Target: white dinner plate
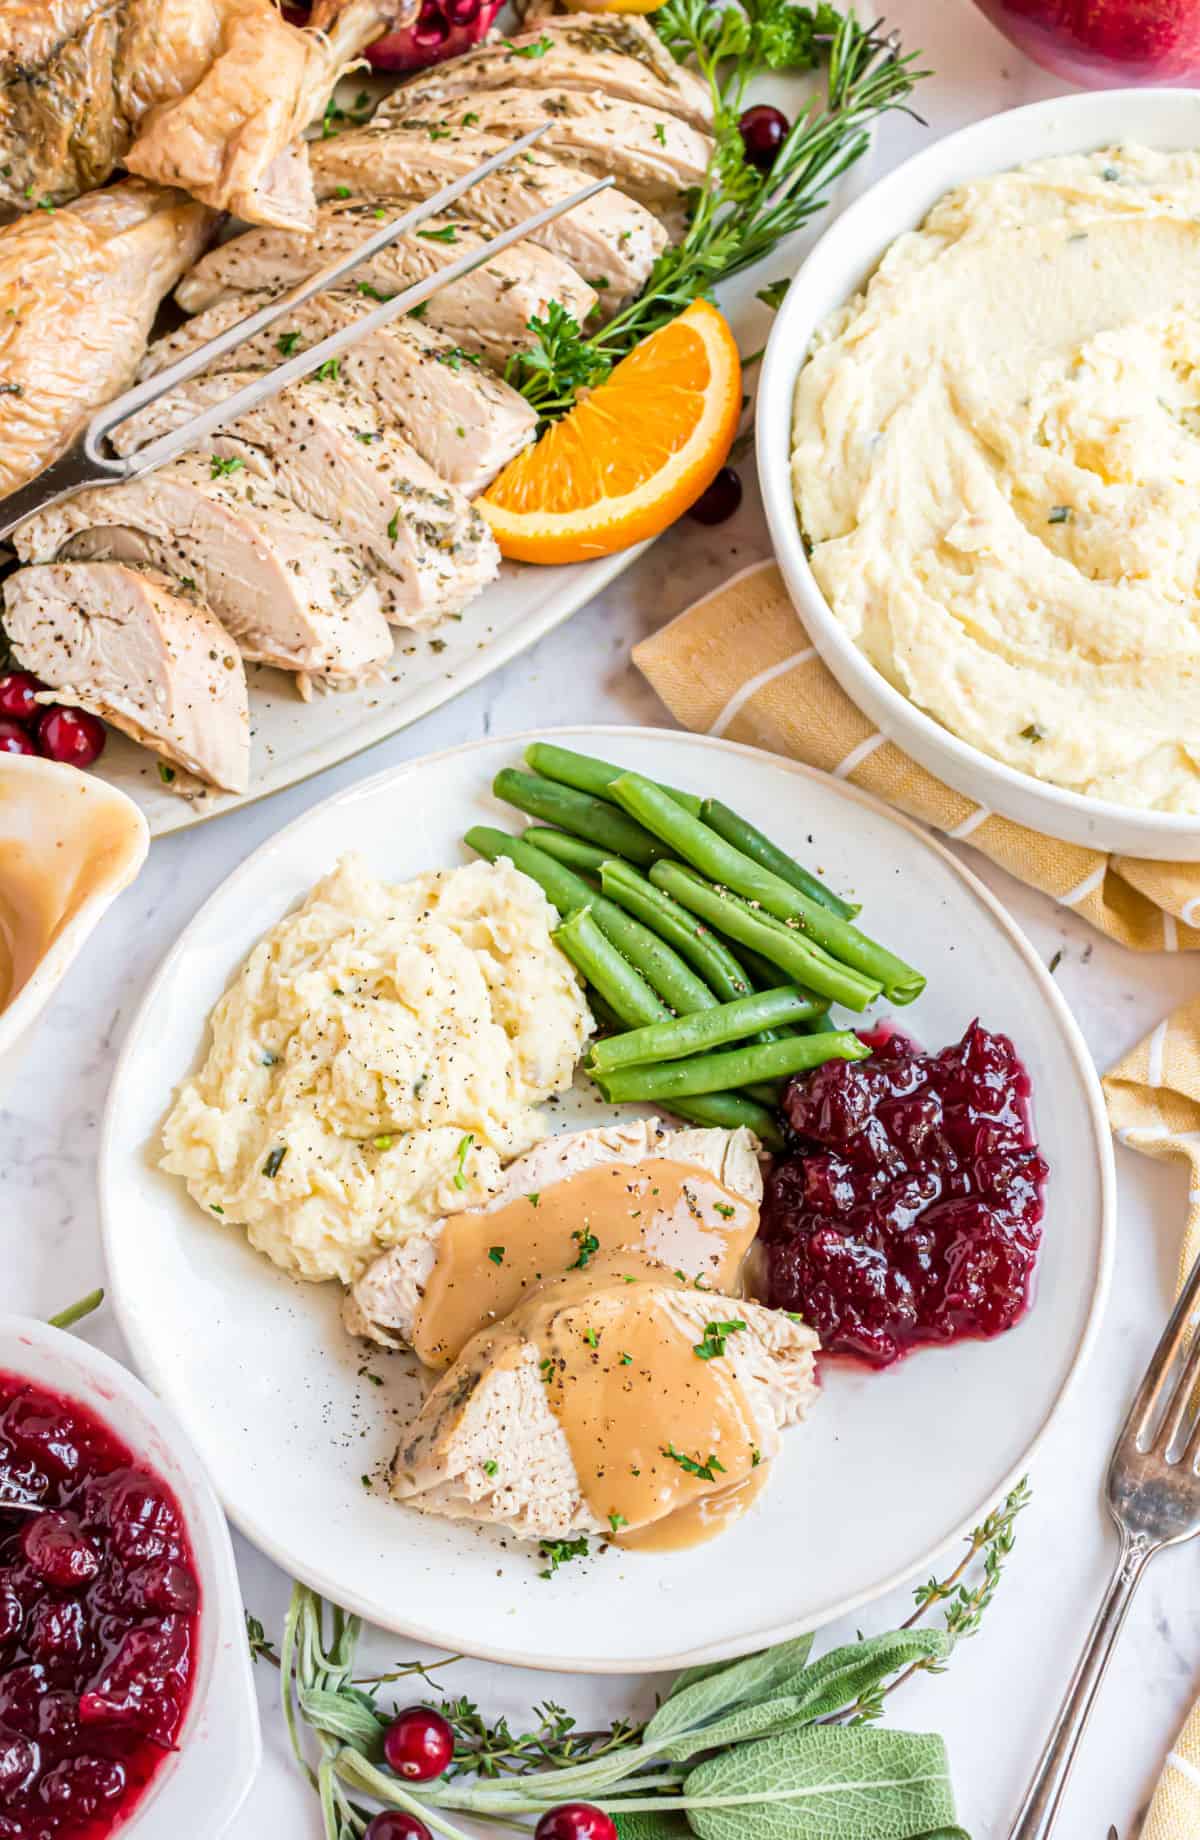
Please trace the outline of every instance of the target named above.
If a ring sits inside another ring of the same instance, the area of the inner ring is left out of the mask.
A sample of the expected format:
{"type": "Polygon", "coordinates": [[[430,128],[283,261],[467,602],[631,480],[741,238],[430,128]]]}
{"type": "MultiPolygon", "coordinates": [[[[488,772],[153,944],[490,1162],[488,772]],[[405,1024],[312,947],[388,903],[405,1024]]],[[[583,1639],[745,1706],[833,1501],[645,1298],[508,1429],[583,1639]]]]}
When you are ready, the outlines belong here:
{"type": "MultiPolygon", "coordinates": [[[[293,1282],[190,1200],[182,1184],[154,1167],[158,1135],[174,1090],[206,1051],[206,1017],[255,942],[346,850],[359,850],[377,874],[397,880],[468,859],[460,837],[474,823],[516,824],[488,790],[497,769],[519,760],[525,737],[486,741],[401,766],[336,795],[253,854],[206,903],[168,956],[133,1023],[110,1093],[100,1159],[101,1204],[109,1268],[122,1324],[143,1373],[183,1421],[236,1525],[286,1570],[346,1606],[408,1637],[503,1662],[568,1670],[631,1672],[726,1656],[825,1624],[908,1578],[971,1526],[1023,1470],[1089,1350],[1107,1284],[1112,1242],[1113,1161],[1099,1086],[1081,1037],[1052,979],[993,897],[941,847],[852,787],[743,746],[663,731],[605,727],[557,731],[556,738],[685,788],[718,794],[863,905],[863,924],[928,973],[927,989],[902,1022],[931,1048],[957,1038],[974,1017],[1011,1036],[1032,1074],[1038,1135],[1051,1172],[1035,1305],[1005,1337],[919,1351],[882,1374],[832,1363],[810,1421],[788,1434],[770,1486],[754,1509],[718,1542],[675,1555],[608,1552],[542,1580],[534,1551],[493,1532],[425,1517],[363,1486],[390,1456],[415,1397],[404,1357],[368,1353],[340,1329],[338,1288],[293,1282]]],[[[613,1116],[581,1090],[546,1113],[548,1130],[565,1130],[613,1116]]]]}
{"type": "MultiPolygon", "coordinates": [[[[298,697],[293,676],[264,666],[248,666],[252,743],[249,790],[244,795],[207,792],[192,802],[167,789],[160,776],[156,756],[113,730],[97,771],[141,805],[155,837],[183,828],[285,788],[358,753],[426,715],[520,654],[593,598],[648,547],[640,545],[615,555],[569,566],[545,567],[505,562],[499,578],[457,618],[421,634],[398,630],[386,677],[358,689],[320,694],[307,704],[298,697]]],[[[809,226],[783,241],[770,257],[720,287],[717,297],[745,356],[764,348],[774,315],[756,296],[768,282],[793,275],[829,216],[844,209],[869,184],[873,150],[869,150],[830,187],[828,208],[809,226]]],[[[750,100],[772,102],[793,118],[812,94],[814,79],[797,73],[764,76],[751,87],[750,100]]],[[[384,94],[391,84],[367,77],[364,82],[373,93],[384,94]]],[[[347,79],[347,95],[365,86],[361,72],[347,79]]],[[[745,387],[752,396],[757,378],[749,372],[745,387]]],[[[855,0],[855,10],[863,18],[866,0],[855,0]]]]}

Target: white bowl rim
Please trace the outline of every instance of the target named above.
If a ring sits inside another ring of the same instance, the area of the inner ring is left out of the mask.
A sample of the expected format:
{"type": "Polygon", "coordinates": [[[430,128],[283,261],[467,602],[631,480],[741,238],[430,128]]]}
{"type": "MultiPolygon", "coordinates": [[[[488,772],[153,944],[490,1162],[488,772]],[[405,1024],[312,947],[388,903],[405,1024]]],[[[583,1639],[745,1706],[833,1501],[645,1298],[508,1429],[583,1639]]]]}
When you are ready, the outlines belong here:
{"type": "Polygon", "coordinates": [[[34,756],[6,755],[0,758],[0,782],[8,775],[62,782],[63,773],[75,774],[83,797],[122,811],[131,822],[131,848],[126,862],[83,900],[66,925],[62,927],[10,1004],[0,1007],[0,1041],[17,1040],[32,1023],[64,977],[87,938],[114,900],[132,883],[145,863],[151,837],[145,815],[128,795],[102,779],[65,764],[34,756]]]}
{"type": "MultiPolygon", "coordinates": [[[[960,738],[896,689],[845,633],[821,591],[804,550],[791,487],[791,423],[796,380],[809,352],[813,333],[836,302],[812,313],[804,282],[858,241],[873,251],[880,240],[874,226],[889,219],[884,204],[910,189],[924,196],[926,175],[940,173],[940,195],[974,176],[1016,168],[1022,161],[978,151],[1003,130],[1019,141],[1021,126],[1050,119],[1097,123],[1057,151],[1078,151],[1131,138],[1119,130],[1122,109],[1200,110],[1200,87],[1173,86],[1069,93],[989,115],[938,139],[878,179],[831,224],[803,262],[775,319],[765,353],[756,410],[757,468],[772,544],[800,616],[827,662],[832,658],[851,681],[866,681],[875,700],[887,709],[902,747],[905,728],[954,763],[962,776],[986,777],[1021,802],[1031,800],[1045,807],[1047,834],[1056,835],[1055,820],[1069,824],[1075,837],[1081,824],[1116,826],[1144,837],[1144,856],[1167,859],[1185,838],[1194,846],[1200,831],[1200,815],[1147,810],[1082,794],[1014,769],[960,738]]],[[[911,227],[903,210],[899,224],[860,268],[865,283],[892,242],[911,227]]],[[[1196,115],[1195,142],[1200,149],[1200,115],[1196,115]]],[[[915,221],[919,224],[933,204],[932,198],[915,221]]]]}
{"type": "MultiPolygon", "coordinates": [[[[241,1759],[243,1781],[232,1786],[217,1833],[224,1832],[249,1792],[262,1760],[262,1736],[248,1646],[243,1638],[243,1605],[229,1527],[205,1468],[188,1435],[169,1408],[130,1369],[82,1337],[32,1316],[0,1312],[0,1371],[21,1376],[19,1348],[23,1343],[45,1352],[54,1367],[62,1366],[62,1377],[31,1382],[55,1390],[104,1421],[104,1405],[80,1395],[71,1368],[94,1380],[101,1394],[125,1402],[169,1446],[187,1485],[188,1499],[178,1500],[201,1584],[198,1657],[186,1714],[176,1745],[119,1828],[132,1837],[158,1811],[208,1710],[211,1689],[230,1686],[228,1647],[232,1628],[238,1637],[236,1678],[243,1691],[239,1712],[246,1716],[241,1759]]],[[[114,1432],[155,1475],[162,1471],[158,1459],[124,1428],[115,1426],[114,1432]]],[[[162,1478],[179,1499],[178,1482],[166,1474],[162,1478]]]]}
{"type": "MultiPolygon", "coordinates": [[[[1116,1178],[1112,1140],[1099,1079],[1086,1042],[1056,982],[1020,928],[988,887],[928,830],[846,780],[839,782],[839,792],[887,818],[947,863],[998,922],[1029,967],[1075,1061],[1086,1097],[1099,1163],[1100,1217],[1096,1278],[1089,1310],[1070,1366],[1038,1430],[1026,1450],[957,1526],[912,1564],[831,1607],[820,1626],[852,1614],[919,1574],[970,1531],[1023,1476],[1077,1385],[1094,1351],[1110,1288],[1115,1254],[1116,1178]]],[[[355,800],[418,769],[494,746],[498,737],[491,736],[406,760],[334,793],[263,841],[211,894],[160,963],[133,1016],[116,1065],[102,1119],[97,1164],[99,1214],[107,1259],[113,1231],[114,1198],[109,1179],[117,1122],[116,1099],[154,999],[184,953],[187,934],[234,883],[249,875],[317,812],[355,800]]],[[[616,1657],[599,1663],[585,1655],[545,1661],[490,1644],[470,1648],[473,1659],[541,1671],[633,1675],[665,1671],[727,1659],[745,1652],[745,1645],[726,1640],[647,1660],[616,1657]]],[[[650,725],[581,724],[521,731],[502,738],[517,750],[533,740],[563,740],[564,744],[668,736],[713,751],[766,759],[800,778],[829,779],[816,768],[742,743],[650,725]]],[[[376,1608],[353,1589],[316,1568],[296,1568],[294,1560],[261,1525],[222,1499],[238,1530],[277,1566],[344,1610],[376,1624],[376,1608]]],[[[114,1285],[113,1299],[124,1335],[141,1367],[169,1399],[175,1385],[169,1369],[159,1369],[153,1347],[142,1337],[136,1311],[126,1307],[119,1285],[114,1285]]],[[[450,1648],[446,1633],[407,1616],[385,1626],[409,1640],[442,1649],[450,1648]]],[[[775,1626],[765,1638],[771,1645],[808,1632],[815,1626],[804,1619],[775,1626]]]]}

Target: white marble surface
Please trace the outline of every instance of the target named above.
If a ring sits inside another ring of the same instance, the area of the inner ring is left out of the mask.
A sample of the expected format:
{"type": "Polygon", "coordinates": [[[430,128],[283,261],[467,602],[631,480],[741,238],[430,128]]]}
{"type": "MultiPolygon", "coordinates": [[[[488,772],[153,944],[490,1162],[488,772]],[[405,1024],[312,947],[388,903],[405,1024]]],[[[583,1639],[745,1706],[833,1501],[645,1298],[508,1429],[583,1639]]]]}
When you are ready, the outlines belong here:
{"type": "MultiPolygon", "coordinates": [[[[264,837],[343,784],[399,760],[475,737],[561,721],[662,722],[665,714],[629,664],[629,645],[734,569],[768,552],[761,519],[750,491],[737,521],[712,531],[683,523],[594,604],[503,673],[371,754],[241,813],[157,844],[140,882],[115,908],[48,1014],[0,1113],[0,1298],[5,1306],[44,1316],[103,1280],[93,1192],[97,1126],[115,1051],[154,966],[202,900],[264,837]]],[[[942,1731],[950,1745],[963,1823],[978,1840],[1004,1835],[1106,1576],[1113,1550],[1098,1492],[1110,1439],[1168,1306],[1184,1193],[1180,1175],[1119,1150],[1120,1229],[1114,1288],[1099,1350],[1084,1384],[1042,1451],[1033,1475],[1034,1492],[1004,1584],[979,1638],[961,1648],[946,1677],[915,1682],[895,1706],[893,1721],[942,1731]]],[[[1137,1602],[1077,1768],[1060,1828],[1065,1840],[1131,1839],[1166,1749],[1200,1684],[1200,1569],[1195,1548],[1159,1559],[1137,1602]]],[[[1096,939],[1086,926],[994,870],[985,875],[1047,958],[1062,950],[1058,977],[1102,1069],[1198,984],[1200,965],[1164,957],[1134,958],[1096,939]]],[[[1054,85],[1006,46],[964,0],[890,0],[888,15],[937,72],[920,97],[928,128],[897,118],[883,133],[876,164],[896,163],[929,138],[989,112],[1054,93],[1054,85]]],[[[259,1669],[267,1754],[259,1781],[233,1832],[234,1840],[317,1840],[320,1825],[312,1795],[285,1758],[273,1673],[259,1669]]],[[[590,1723],[644,1703],[653,1684],[561,1680],[463,1663],[445,1677],[490,1708],[517,1717],[549,1693],[590,1723]]],[[[247,1603],[272,1632],[280,1627],[288,1583],[271,1564],[239,1540],[238,1555],[247,1603]]],[[[863,1617],[867,1629],[887,1628],[907,1613],[905,1592],[863,1617]]],[[[86,1331],[118,1356],[124,1352],[110,1313],[86,1331]]],[[[409,1652],[401,1641],[379,1638],[381,1660],[409,1652]]]]}

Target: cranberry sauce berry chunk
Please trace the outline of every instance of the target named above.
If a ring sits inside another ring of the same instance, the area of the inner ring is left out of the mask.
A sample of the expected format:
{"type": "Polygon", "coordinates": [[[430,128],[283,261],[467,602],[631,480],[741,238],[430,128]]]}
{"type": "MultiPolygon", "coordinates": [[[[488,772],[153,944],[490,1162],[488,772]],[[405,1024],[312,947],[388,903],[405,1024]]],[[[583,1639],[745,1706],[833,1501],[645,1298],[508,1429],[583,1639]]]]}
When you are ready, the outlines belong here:
{"type": "Polygon", "coordinates": [[[101,1840],[124,1821],[177,1739],[190,1694],[199,1594],[193,1560],[180,1510],[168,1488],[85,1408],[0,1373],[0,1500],[36,1503],[41,1513],[0,1516],[0,1840],[101,1840]]]}
{"type": "Polygon", "coordinates": [[[991,1034],[975,1021],[958,1044],[928,1055],[897,1031],[863,1034],[873,1054],[864,1062],[830,1062],[790,1083],[783,1102],[791,1140],[768,1180],[762,1215],[770,1304],[801,1313],[818,1333],[826,1352],[842,1352],[883,1367],[916,1343],[995,1335],[1013,1326],[1028,1305],[1040,1238],[1046,1168],[1033,1138],[1029,1078],[1007,1037],[991,1034]]]}

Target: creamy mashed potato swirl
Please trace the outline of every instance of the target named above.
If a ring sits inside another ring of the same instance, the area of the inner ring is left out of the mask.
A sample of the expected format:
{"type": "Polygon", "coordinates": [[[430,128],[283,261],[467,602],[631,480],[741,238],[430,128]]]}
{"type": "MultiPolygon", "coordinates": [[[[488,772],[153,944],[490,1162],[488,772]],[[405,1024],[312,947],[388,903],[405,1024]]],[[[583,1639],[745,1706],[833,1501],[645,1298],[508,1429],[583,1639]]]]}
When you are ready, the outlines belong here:
{"type": "Polygon", "coordinates": [[[372,1257],[444,1215],[483,1203],[499,1186],[502,1166],[546,1135],[537,1104],[569,1087],[591,1023],[578,977],[549,935],[557,917],[539,888],[505,860],[432,873],[400,886],[384,884],[350,856],[262,939],[213,1013],[211,1046],[201,1072],[182,1087],[164,1129],[163,1168],[184,1178],[194,1199],[228,1223],[242,1225],[253,1245],[302,1278],[353,1281],[372,1257]]]}
{"type": "Polygon", "coordinates": [[[1075,791],[1146,809],[1200,814],[1200,153],[1123,148],[1044,161],[966,185],[941,201],[920,229],[895,241],[864,293],[828,321],[798,382],[794,420],[793,489],[817,580],[842,627],[898,689],[964,739],[1008,765],[1075,791]]]}

